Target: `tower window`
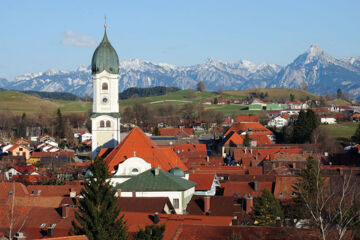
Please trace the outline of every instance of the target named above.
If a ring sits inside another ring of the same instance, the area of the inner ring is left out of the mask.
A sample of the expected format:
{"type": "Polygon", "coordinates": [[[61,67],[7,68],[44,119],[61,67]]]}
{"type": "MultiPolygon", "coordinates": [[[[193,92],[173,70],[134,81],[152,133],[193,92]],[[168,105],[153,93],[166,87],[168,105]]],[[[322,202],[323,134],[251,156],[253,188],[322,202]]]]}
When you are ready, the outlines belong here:
{"type": "Polygon", "coordinates": [[[106,127],[109,127],[107,128],[111,127],[111,123],[108,119],[108,121],[106,121],[106,127]]]}
{"type": "Polygon", "coordinates": [[[108,84],[107,83],[103,83],[102,86],[102,90],[108,90],[108,84]]]}
{"type": "Polygon", "coordinates": [[[104,128],[105,126],[105,125],[104,121],[100,121],[100,128],[104,128]]]}

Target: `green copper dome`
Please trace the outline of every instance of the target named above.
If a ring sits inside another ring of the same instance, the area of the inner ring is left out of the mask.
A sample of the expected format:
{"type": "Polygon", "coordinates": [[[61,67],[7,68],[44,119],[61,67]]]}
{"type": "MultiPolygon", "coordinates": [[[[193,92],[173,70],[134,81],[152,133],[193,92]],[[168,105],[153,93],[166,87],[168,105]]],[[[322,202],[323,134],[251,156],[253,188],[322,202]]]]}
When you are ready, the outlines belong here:
{"type": "Polygon", "coordinates": [[[177,167],[173,168],[170,170],[170,173],[176,176],[180,177],[184,177],[185,175],[184,171],[181,169],[177,167]]]}
{"type": "Polygon", "coordinates": [[[92,70],[92,74],[102,73],[105,69],[108,73],[114,74],[118,74],[119,72],[119,61],[118,56],[115,50],[110,43],[107,37],[106,31],[106,27],[105,30],[104,36],[102,41],[96,49],[93,55],[92,60],[91,68],[92,70]]]}

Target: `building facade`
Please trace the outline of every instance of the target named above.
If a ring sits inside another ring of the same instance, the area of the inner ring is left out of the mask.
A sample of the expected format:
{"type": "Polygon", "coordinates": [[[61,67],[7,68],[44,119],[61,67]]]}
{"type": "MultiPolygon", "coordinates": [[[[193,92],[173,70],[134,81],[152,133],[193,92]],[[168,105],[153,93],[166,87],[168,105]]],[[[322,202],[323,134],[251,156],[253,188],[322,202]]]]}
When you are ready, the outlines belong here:
{"type": "Polygon", "coordinates": [[[94,159],[102,148],[115,148],[120,141],[120,117],[118,101],[118,91],[119,69],[119,61],[117,53],[108,40],[106,32],[106,24],[105,27],[105,31],[103,39],[93,54],[91,67],[93,84],[93,112],[91,116],[92,124],[92,158],[94,159]]]}

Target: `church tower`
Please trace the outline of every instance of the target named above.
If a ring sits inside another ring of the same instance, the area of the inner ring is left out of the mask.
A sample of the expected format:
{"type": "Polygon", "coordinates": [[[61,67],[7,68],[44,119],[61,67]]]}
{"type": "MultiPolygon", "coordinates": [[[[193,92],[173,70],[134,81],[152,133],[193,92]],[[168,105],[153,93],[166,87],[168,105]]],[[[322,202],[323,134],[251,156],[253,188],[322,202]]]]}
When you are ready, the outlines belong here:
{"type": "Polygon", "coordinates": [[[91,67],[93,86],[93,108],[91,116],[92,126],[92,158],[94,159],[98,154],[101,148],[115,148],[120,141],[120,117],[118,101],[119,58],[116,52],[108,40],[106,30],[106,24],[105,26],[105,31],[103,39],[93,54],[91,67]]]}

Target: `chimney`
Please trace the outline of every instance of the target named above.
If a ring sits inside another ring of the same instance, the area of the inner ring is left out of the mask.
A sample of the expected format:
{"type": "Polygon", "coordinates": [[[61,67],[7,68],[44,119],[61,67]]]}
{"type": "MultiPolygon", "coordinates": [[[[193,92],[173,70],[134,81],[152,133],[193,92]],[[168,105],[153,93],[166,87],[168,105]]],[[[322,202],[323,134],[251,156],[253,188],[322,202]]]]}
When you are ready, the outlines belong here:
{"type": "Polygon", "coordinates": [[[70,188],[70,196],[71,198],[75,198],[76,196],[76,190],[74,188],[70,188]]]}
{"type": "Polygon", "coordinates": [[[280,217],[276,217],[276,227],[282,227],[281,217],[280,219],[280,217]]]}
{"type": "Polygon", "coordinates": [[[159,175],[159,167],[158,167],[154,169],[154,175],[157,176],[159,175]]]}
{"type": "Polygon", "coordinates": [[[258,190],[258,182],[256,179],[253,183],[253,187],[255,192],[259,191],[258,190]]]}
{"type": "Polygon", "coordinates": [[[63,205],[62,208],[62,218],[64,218],[64,219],[68,217],[69,215],[69,207],[65,205],[63,205]]]}
{"type": "Polygon", "coordinates": [[[155,224],[159,223],[160,219],[159,218],[159,213],[157,212],[155,212],[154,217],[154,221],[153,219],[154,223],[155,224]]]}
{"type": "Polygon", "coordinates": [[[49,237],[53,237],[54,233],[54,228],[53,227],[49,227],[47,230],[47,236],[49,237]]]}
{"type": "Polygon", "coordinates": [[[234,216],[232,220],[232,226],[234,226],[238,225],[238,217],[236,216],[234,216]]]}
{"type": "Polygon", "coordinates": [[[248,215],[251,211],[252,213],[253,201],[253,196],[249,194],[246,198],[245,207],[246,212],[248,215]]]}
{"type": "Polygon", "coordinates": [[[205,214],[211,213],[210,212],[210,196],[205,196],[203,197],[204,203],[204,210],[205,214]]]}

